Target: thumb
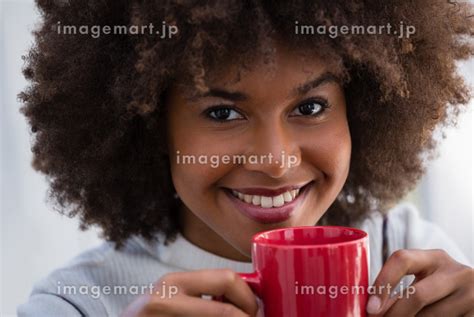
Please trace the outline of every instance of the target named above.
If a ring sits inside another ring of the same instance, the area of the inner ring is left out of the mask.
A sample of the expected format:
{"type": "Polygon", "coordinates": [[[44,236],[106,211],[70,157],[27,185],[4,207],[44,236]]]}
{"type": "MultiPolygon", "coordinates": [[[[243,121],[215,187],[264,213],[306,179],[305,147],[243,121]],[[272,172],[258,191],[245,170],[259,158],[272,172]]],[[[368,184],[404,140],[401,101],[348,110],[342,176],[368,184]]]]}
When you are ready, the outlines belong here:
{"type": "Polygon", "coordinates": [[[260,299],[260,298],[257,297],[257,301],[258,309],[256,317],[264,317],[263,303],[260,299]]]}

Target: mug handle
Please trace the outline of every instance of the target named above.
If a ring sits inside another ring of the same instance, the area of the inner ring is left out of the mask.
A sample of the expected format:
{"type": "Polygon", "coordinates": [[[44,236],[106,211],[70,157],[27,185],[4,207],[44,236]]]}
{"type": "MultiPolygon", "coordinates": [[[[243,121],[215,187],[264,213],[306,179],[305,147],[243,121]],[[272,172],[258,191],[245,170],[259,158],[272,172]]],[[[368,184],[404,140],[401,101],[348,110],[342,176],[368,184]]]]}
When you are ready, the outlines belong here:
{"type": "MultiPolygon", "coordinates": [[[[237,273],[249,286],[252,290],[254,294],[260,298],[261,298],[261,293],[262,295],[261,288],[260,277],[257,272],[254,272],[250,273],[237,273]]],[[[213,296],[212,298],[213,300],[222,302],[225,300],[223,296],[213,296]]]]}
{"type": "Polygon", "coordinates": [[[257,272],[254,272],[250,273],[238,273],[238,274],[250,287],[256,296],[261,297],[262,294],[261,279],[258,273],[257,272]]]}

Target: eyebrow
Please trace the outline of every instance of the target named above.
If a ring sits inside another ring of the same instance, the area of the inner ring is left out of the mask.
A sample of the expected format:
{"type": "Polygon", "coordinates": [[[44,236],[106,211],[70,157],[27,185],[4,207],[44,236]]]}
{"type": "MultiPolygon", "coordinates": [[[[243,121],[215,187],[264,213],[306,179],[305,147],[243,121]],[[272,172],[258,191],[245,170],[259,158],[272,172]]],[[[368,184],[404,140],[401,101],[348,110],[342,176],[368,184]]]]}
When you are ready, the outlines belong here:
{"type": "MultiPolygon", "coordinates": [[[[331,72],[326,72],[312,79],[307,82],[300,85],[293,89],[291,95],[303,95],[315,88],[324,84],[331,82],[339,83],[339,79],[331,72]]],[[[250,98],[244,93],[236,91],[230,91],[220,88],[211,88],[208,92],[196,96],[197,98],[212,97],[216,97],[225,99],[233,101],[244,101],[250,98]]]]}
{"type": "Polygon", "coordinates": [[[218,88],[211,88],[209,91],[199,96],[200,97],[217,97],[229,100],[236,101],[243,101],[248,99],[248,97],[246,94],[239,92],[233,92],[218,88]]]}
{"type": "Polygon", "coordinates": [[[292,95],[303,95],[307,93],[313,89],[324,84],[333,82],[335,83],[339,83],[340,81],[337,76],[330,72],[326,72],[322,74],[305,83],[300,85],[294,89],[292,95]]]}

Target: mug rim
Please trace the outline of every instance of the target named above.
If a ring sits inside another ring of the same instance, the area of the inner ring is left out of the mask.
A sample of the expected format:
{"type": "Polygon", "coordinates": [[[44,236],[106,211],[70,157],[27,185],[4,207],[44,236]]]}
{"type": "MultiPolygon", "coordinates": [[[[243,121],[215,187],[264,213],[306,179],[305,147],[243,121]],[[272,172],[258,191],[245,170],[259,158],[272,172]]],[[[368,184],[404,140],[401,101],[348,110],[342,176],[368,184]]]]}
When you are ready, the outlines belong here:
{"type": "Polygon", "coordinates": [[[364,241],[368,239],[368,233],[365,231],[357,228],[344,226],[298,226],[294,227],[288,227],[268,230],[257,233],[252,236],[252,244],[258,246],[262,246],[278,248],[286,248],[290,249],[295,248],[312,248],[310,249],[319,248],[327,248],[332,247],[345,246],[353,244],[357,244],[364,241]],[[270,233],[271,232],[275,232],[284,231],[289,229],[293,230],[298,229],[307,229],[310,228],[329,228],[344,229],[359,233],[361,234],[361,237],[348,241],[331,243],[317,244],[288,244],[290,245],[282,244],[278,244],[269,242],[261,241],[256,241],[261,235],[270,233]]]}

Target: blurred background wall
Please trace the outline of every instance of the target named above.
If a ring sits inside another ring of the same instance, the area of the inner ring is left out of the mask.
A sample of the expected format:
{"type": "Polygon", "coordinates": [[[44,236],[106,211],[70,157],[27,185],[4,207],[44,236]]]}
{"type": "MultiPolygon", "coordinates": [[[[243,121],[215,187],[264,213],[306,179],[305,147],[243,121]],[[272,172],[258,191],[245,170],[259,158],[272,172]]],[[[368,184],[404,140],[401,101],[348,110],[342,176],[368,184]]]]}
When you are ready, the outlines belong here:
{"type": "MultiPolygon", "coordinates": [[[[15,95],[27,85],[21,73],[23,62],[21,57],[31,45],[33,40],[31,32],[38,18],[32,0],[0,0],[0,143],[1,152],[0,217],[1,243],[0,266],[1,273],[0,316],[14,315],[17,305],[26,300],[33,283],[83,250],[100,243],[96,230],[80,233],[77,221],[60,215],[47,204],[47,185],[44,177],[34,172],[30,166],[31,156],[29,131],[23,116],[18,111],[20,106],[15,95]]],[[[474,262],[473,235],[472,151],[473,147],[472,126],[472,103],[469,111],[462,115],[458,128],[449,130],[447,136],[440,149],[441,156],[431,163],[428,172],[416,190],[406,198],[418,206],[424,217],[438,224],[451,236],[472,262],[474,262]]],[[[461,71],[474,86],[474,61],[460,65],[461,71]]]]}

